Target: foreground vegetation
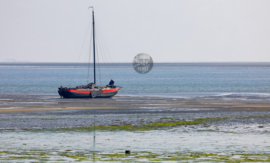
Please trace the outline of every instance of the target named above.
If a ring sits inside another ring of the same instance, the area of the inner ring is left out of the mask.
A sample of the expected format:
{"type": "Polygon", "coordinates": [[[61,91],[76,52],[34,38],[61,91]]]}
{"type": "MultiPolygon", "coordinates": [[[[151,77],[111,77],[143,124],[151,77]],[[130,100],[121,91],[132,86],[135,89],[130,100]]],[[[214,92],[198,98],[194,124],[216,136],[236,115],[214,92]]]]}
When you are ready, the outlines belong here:
{"type": "Polygon", "coordinates": [[[153,162],[158,161],[156,162],[165,161],[181,161],[186,162],[184,161],[203,162],[221,162],[219,161],[226,162],[270,162],[270,154],[268,153],[253,154],[239,153],[227,155],[226,154],[196,153],[166,153],[158,154],[147,152],[141,152],[128,154],[120,153],[111,153],[109,154],[93,152],[78,152],[69,150],[52,152],[50,151],[40,151],[32,151],[17,153],[16,152],[4,151],[0,152],[0,160],[4,161],[10,161],[14,160],[21,161],[27,161],[34,162],[36,161],[41,162],[54,161],[52,162],[81,161],[105,161],[103,162],[120,161],[126,162],[135,161],[149,161],[153,162]]]}

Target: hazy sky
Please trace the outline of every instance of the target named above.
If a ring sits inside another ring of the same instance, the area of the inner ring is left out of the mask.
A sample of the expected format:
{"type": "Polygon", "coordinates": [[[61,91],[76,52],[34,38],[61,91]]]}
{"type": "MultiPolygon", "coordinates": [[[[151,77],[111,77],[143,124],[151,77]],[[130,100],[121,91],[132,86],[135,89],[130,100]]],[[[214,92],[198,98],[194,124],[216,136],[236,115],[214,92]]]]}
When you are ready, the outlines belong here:
{"type": "Polygon", "coordinates": [[[46,62],[87,62],[90,37],[90,31],[86,35],[89,23],[91,22],[91,11],[88,7],[95,6],[95,15],[98,41],[102,47],[98,52],[108,52],[113,62],[131,62],[135,55],[139,53],[146,53],[152,56],[154,62],[216,62],[239,61],[257,61],[270,62],[270,0],[150,0],[0,0],[0,61],[7,61],[13,59],[17,61],[46,62]],[[85,45],[82,47],[85,38],[85,45]],[[82,48],[82,54],[79,54],[82,48]]]}

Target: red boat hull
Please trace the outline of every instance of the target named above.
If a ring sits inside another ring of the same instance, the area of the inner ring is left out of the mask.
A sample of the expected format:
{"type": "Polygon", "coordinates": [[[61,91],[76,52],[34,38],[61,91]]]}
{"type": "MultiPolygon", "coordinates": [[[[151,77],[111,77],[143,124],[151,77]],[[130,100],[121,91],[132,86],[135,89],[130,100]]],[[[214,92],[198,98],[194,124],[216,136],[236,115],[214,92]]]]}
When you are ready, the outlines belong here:
{"type": "Polygon", "coordinates": [[[118,90],[118,88],[114,88],[103,90],[101,92],[93,94],[94,93],[92,89],[86,90],[88,89],[79,90],[81,89],[72,89],[68,88],[70,89],[62,89],[58,91],[59,95],[64,98],[109,98],[117,94],[118,90]]]}

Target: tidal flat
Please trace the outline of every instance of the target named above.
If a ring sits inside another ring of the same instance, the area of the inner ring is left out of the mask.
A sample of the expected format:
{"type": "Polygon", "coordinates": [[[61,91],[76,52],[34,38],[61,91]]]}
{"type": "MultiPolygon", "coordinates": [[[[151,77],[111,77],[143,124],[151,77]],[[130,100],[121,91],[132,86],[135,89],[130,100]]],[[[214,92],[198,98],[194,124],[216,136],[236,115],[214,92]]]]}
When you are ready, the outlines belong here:
{"type": "Polygon", "coordinates": [[[61,99],[57,96],[43,95],[29,95],[25,96],[13,95],[0,95],[0,162],[99,162],[216,162],[270,162],[270,101],[250,101],[194,99],[126,96],[120,96],[110,99],[61,99]],[[125,150],[130,150],[132,154],[125,154],[125,150]]]}

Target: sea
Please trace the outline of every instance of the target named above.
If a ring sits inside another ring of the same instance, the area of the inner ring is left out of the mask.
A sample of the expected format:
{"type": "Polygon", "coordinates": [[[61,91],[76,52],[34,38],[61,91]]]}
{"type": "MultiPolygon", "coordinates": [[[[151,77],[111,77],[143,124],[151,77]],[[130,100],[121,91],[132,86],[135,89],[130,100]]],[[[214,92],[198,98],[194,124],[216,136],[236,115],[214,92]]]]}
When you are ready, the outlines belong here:
{"type": "MultiPolygon", "coordinates": [[[[115,85],[123,87],[118,93],[117,96],[150,96],[196,99],[231,100],[259,100],[270,101],[270,62],[260,63],[232,62],[234,63],[155,63],[151,71],[145,74],[139,74],[133,68],[132,63],[103,63],[97,64],[97,85],[107,85],[111,79],[115,81],[115,85]]],[[[0,62],[0,94],[43,95],[58,95],[58,87],[72,87],[80,85],[85,85],[93,81],[93,65],[86,63],[40,63],[0,62]]]]}

